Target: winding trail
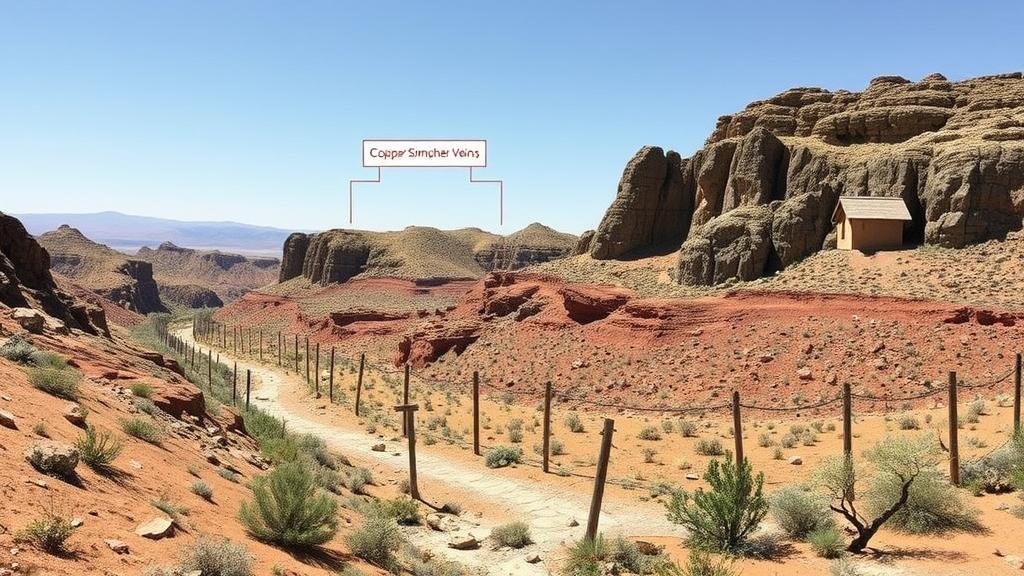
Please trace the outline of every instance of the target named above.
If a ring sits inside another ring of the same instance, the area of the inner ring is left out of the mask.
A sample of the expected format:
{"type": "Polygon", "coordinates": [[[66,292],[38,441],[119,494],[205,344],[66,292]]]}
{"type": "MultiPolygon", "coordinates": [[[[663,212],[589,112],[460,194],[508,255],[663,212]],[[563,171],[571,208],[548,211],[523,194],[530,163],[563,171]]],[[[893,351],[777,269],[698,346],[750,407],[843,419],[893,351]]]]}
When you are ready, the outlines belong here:
{"type": "MultiPolygon", "coordinates": [[[[504,476],[501,471],[488,469],[481,460],[476,464],[455,461],[431,452],[428,446],[417,445],[418,474],[420,478],[456,489],[477,500],[486,502],[529,525],[534,544],[519,551],[492,550],[486,541],[476,550],[458,551],[447,548],[453,534],[426,530],[409,531],[408,536],[414,543],[439,555],[488,574],[515,575],[549,574],[558,571],[551,562],[562,545],[582,537],[589,508],[589,497],[570,490],[561,490],[553,486],[504,476]],[[542,560],[534,564],[527,563],[525,557],[537,554],[542,560]],[[569,527],[575,519],[581,526],[569,527]]],[[[280,393],[284,386],[307,386],[300,376],[220,350],[221,362],[237,360],[239,371],[250,370],[254,376],[252,405],[286,421],[291,431],[316,435],[351,459],[366,462],[374,462],[393,470],[407,471],[408,457],[405,445],[389,446],[388,452],[376,452],[370,448],[380,440],[359,428],[318,422],[306,414],[284,405],[280,393]]],[[[601,533],[651,537],[683,537],[683,529],[667,520],[662,506],[644,502],[610,502],[605,500],[600,517],[601,533]]],[[[484,517],[477,522],[460,518],[459,534],[468,532],[482,540],[496,523],[496,519],[484,517]]],[[[187,327],[176,331],[180,338],[199,347],[187,327]]]]}

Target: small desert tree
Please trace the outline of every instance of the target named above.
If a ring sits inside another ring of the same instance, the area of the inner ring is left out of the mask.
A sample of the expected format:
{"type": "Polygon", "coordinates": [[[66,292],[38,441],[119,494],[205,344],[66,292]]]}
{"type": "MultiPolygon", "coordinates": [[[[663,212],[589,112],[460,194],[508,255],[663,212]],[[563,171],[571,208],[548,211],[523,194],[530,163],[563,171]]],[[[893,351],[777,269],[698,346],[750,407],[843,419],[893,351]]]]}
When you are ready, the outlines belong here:
{"type": "Polygon", "coordinates": [[[908,438],[891,436],[881,441],[865,453],[869,468],[857,467],[849,456],[839,455],[827,457],[816,474],[816,479],[831,498],[830,508],[847,520],[857,533],[847,547],[849,552],[861,552],[880,528],[905,506],[910,498],[913,483],[926,471],[935,469],[937,462],[937,444],[931,437],[908,438]],[[866,494],[874,503],[875,513],[869,518],[860,513],[854,503],[862,477],[866,479],[866,494]],[[880,495],[885,501],[880,503],[880,495]]]}
{"type": "Polygon", "coordinates": [[[669,520],[684,526],[689,530],[692,542],[698,547],[725,552],[737,552],[768,513],[769,505],[763,494],[763,473],[753,474],[751,464],[745,459],[738,465],[729,460],[721,461],[716,459],[710,462],[703,478],[710,486],[710,491],[699,490],[692,495],[682,492],[677,493],[667,505],[669,520]]]}
{"type": "Polygon", "coordinates": [[[322,545],[331,539],[337,531],[336,501],[319,488],[312,474],[299,462],[288,462],[278,466],[268,475],[255,478],[252,484],[253,502],[243,502],[239,511],[239,518],[250,534],[260,541],[281,545],[286,548],[307,548],[322,545]]]}

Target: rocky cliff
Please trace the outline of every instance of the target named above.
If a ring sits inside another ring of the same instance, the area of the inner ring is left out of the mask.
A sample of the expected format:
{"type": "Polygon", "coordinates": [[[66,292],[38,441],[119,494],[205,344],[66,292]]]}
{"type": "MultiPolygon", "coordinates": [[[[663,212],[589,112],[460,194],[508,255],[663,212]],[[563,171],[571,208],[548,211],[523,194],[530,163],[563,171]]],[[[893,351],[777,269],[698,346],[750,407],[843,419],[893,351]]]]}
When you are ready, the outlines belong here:
{"type": "Polygon", "coordinates": [[[132,259],[106,246],[89,240],[76,229],[66,226],[62,226],[56,230],[40,235],[37,240],[50,253],[50,264],[53,270],[121,306],[129,310],[143,314],[154,312],[166,312],[166,308],[160,299],[157,283],[154,279],[152,264],[141,260],[132,259]]]}
{"type": "Polygon", "coordinates": [[[0,213],[0,304],[14,308],[33,308],[41,311],[61,322],[68,327],[80,329],[89,333],[109,335],[105,316],[102,309],[77,299],[58,289],[50,270],[50,256],[28,232],[16,218],[0,213]]]}
{"type": "Polygon", "coordinates": [[[136,257],[152,264],[155,278],[161,290],[161,295],[176,303],[190,307],[202,307],[221,306],[223,301],[234,300],[246,292],[276,282],[280,261],[275,258],[246,256],[215,251],[204,251],[180,247],[170,242],[163,242],[155,250],[145,247],[137,251],[136,257]]]}
{"type": "Polygon", "coordinates": [[[473,228],[445,231],[424,227],[411,227],[395,232],[374,232],[350,230],[335,230],[314,234],[293,233],[285,242],[279,280],[283,282],[300,276],[319,284],[344,282],[356,276],[396,277],[419,280],[480,278],[488,271],[516,269],[569,255],[578,243],[575,236],[558,232],[540,224],[535,223],[509,236],[501,236],[473,228]]]}
{"type": "Polygon", "coordinates": [[[1017,73],[952,82],[937,73],[916,82],[893,76],[876,77],[863,92],[829,91],[818,88],[795,88],[747,106],[742,112],[721,117],[704,147],[687,159],[655,147],[643,147],[625,166],[616,197],[595,232],[584,235],[576,251],[600,259],[613,259],[654,247],[680,248],[675,273],[681,283],[703,285],[756,278],[790,265],[814,252],[834,245],[830,217],[840,194],[903,197],[913,217],[903,235],[908,241],[955,248],[1003,236],[1021,228],[1024,215],[1024,79],[1017,73]]]}

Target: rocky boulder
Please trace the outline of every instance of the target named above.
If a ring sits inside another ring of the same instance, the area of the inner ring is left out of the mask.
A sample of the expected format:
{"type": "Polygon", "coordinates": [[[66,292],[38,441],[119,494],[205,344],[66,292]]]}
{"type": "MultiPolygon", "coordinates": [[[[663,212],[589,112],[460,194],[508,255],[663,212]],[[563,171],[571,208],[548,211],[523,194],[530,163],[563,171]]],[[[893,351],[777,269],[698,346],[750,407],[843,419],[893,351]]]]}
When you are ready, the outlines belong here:
{"type": "Polygon", "coordinates": [[[197,418],[201,418],[205,411],[205,402],[203,392],[191,383],[180,379],[168,379],[166,380],[155,380],[150,383],[153,389],[150,398],[155,405],[163,411],[176,417],[183,413],[187,413],[197,418]]]}
{"type": "Polygon", "coordinates": [[[433,321],[422,325],[403,337],[398,346],[398,353],[395,359],[395,365],[399,366],[408,363],[415,368],[420,368],[433,362],[450,351],[460,354],[480,337],[481,325],[476,321],[467,319],[462,321],[447,322],[433,321]]]}
{"type": "Polygon", "coordinates": [[[711,285],[733,280],[752,280],[761,276],[767,267],[771,245],[772,209],[766,206],[746,206],[731,211],[694,230],[680,249],[676,270],[678,280],[682,283],[694,285],[711,285]]]}
{"type": "Polygon", "coordinates": [[[50,440],[42,440],[29,445],[24,454],[26,460],[36,469],[45,474],[62,478],[74,478],[77,465],[79,461],[79,451],[73,446],[50,440]]]}
{"type": "Polygon", "coordinates": [[[613,312],[628,302],[634,295],[631,291],[619,288],[581,285],[566,285],[559,290],[559,294],[562,298],[562,302],[570,318],[578,323],[585,324],[606,318],[613,312]]]}

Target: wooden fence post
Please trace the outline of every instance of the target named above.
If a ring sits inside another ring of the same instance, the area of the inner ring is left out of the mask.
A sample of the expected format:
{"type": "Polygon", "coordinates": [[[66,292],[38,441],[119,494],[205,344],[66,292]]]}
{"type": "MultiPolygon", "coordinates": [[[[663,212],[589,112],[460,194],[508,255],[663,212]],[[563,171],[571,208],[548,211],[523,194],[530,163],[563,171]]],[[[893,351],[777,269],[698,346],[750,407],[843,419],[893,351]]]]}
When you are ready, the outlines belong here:
{"type": "Polygon", "coordinates": [[[309,339],[307,335],[305,338],[305,355],[304,359],[305,367],[305,379],[308,385],[310,381],[310,357],[309,339]]]}
{"type": "Polygon", "coordinates": [[[957,379],[956,372],[950,370],[949,375],[948,411],[949,419],[949,459],[950,481],[956,487],[960,483],[958,432],[957,384],[957,379]]]}
{"type": "Polygon", "coordinates": [[[232,337],[233,353],[237,355],[238,349],[237,334],[238,328],[235,326],[233,326],[232,337]]]}
{"type": "Polygon", "coordinates": [[[330,359],[329,389],[329,399],[330,403],[334,403],[333,394],[334,384],[335,362],[335,347],[332,346],[331,350],[330,359]]]}
{"type": "Polygon", "coordinates": [[[738,468],[744,460],[743,445],[743,437],[741,413],[740,399],[740,395],[739,391],[734,391],[732,399],[733,424],[735,451],[735,461],[738,468]]]}
{"type": "Polygon", "coordinates": [[[479,406],[479,372],[474,370],[473,374],[472,391],[473,413],[473,440],[474,454],[480,457],[480,429],[479,406]]]}
{"type": "MultiPolygon", "coordinates": [[[[409,404],[409,390],[410,368],[408,361],[404,367],[403,401],[403,405],[409,404]]],[[[403,419],[402,433],[404,438],[408,433],[407,422],[403,419]]]]}
{"type": "Polygon", "coordinates": [[[409,471],[410,497],[414,500],[421,500],[418,488],[416,466],[415,439],[415,413],[418,409],[418,404],[406,404],[395,406],[396,410],[402,413],[403,423],[403,427],[407,429],[409,460],[409,471]]]}
{"type": "Polygon", "coordinates": [[[602,439],[595,476],[595,481],[586,530],[585,537],[589,541],[593,542],[597,535],[600,512],[607,474],[614,427],[614,420],[605,417],[602,439]]]}
{"type": "Polygon", "coordinates": [[[845,383],[843,389],[843,448],[845,456],[849,458],[852,457],[852,397],[850,383],[845,383]]]}
{"type": "Polygon", "coordinates": [[[1022,353],[1017,353],[1015,357],[1015,368],[1013,418],[1014,432],[1018,434],[1021,430],[1021,405],[1022,383],[1022,353]]]}
{"type": "Polygon", "coordinates": [[[315,393],[316,398],[320,398],[320,391],[319,387],[320,383],[320,344],[318,341],[315,346],[315,366],[314,371],[315,393]]]}
{"type": "Polygon", "coordinates": [[[551,410],[552,384],[548,381],[545,385],[544,410],[543,431],[543,472],[547,474],[549,470],[550,448],[550,430],[551,410]]]}
{"type": "Polygon", "coordinates": [[[258,343],[259,349],[259,358],[260,362],[263,362],[263,349],[264,345],[263,338],[263,332],[261,328],[259,331],[259,339],[258,343]]]}
{"type": "Polygon", "coordinates": [[[248,412],[250,405],[251,379],[251,370],[247,369],[246,372],[246,392],[245,407],[248,412]]]}
{"type": "Polygon", "coordinates": [[[365,360],[365,353],[361,353],[360,360],[357,382],[356,396],[354,408],[355,414],[358,417],[360,413],[361,389],[362,391],[363,376],[365,360]]]}
{"type": "Polygon", "coordinates": [[[278,331],[278,345],[277,349],[278,357],[278,366],[281,367],[282,365],[282,335],[280,331],[278,331]]]}
{"type": "Polygon", "coordinates": [[[236,405],[237,389],[237,380],[238,382],[237,373],[237,361],[235,361],[233,366],[232,379],[232,405],[234,406],[236,405]]]}
{"type": "Polygon", "coordinates": [[[213,357],[213,353],[212,348],[208,350],[208,384],[212,393],[213,390],[212,373],[213,357]]]}

